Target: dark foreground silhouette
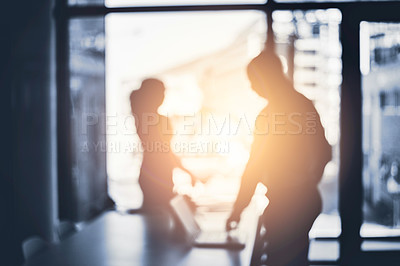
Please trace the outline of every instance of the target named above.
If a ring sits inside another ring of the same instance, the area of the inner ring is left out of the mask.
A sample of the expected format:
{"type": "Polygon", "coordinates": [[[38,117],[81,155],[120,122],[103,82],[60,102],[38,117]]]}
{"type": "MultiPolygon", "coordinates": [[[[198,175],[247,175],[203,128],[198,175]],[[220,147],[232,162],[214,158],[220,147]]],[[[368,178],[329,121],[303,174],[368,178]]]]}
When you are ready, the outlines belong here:
{"type": "Polygon", "coordinates": [[[174,168],[179,167],[191,175],[193,183],[194,177],[187,169],[183,167],[179,159],[171,150],[170,143],[173,132],[171,126],[167,117],[158,114],[158,109],[164,99],[164,93],[165,89],[164,85],[160,80],[154,79],[147,79],[142,82],[140,89],[132,92],[130,96],[132,114],[134,115],[137,132],[140,139],[143,150],[143,159],[139,179],[139,183],[143,193],[143,208],[146,209],[169,209],[169,202],[175,195],[173,191],[173,185],[172,172],[174,168]]]}
{"type": "Polygon", "coordinates": [[[262,220],[266,230],[265,240],[268,265],[306,265],[309,244],[308,233],[313,223],[321,210],[322,202],[317,186],[322,176],[325,165],[331,160],[331,148],[326,140],[319,116],[311,101],[295,90],[290,82],[284,75],[280,60],[275,54],[265,51],[252,60],[247,69],[252,88],[257,93],[268,100],[268,106],[261,111],[256,121],[254,139],[249,160],[242,178],[240,189],[231,215],[227,222],[227,230],[233,229],[240,219],[241,212],[249,203],[258,183],[262,183],[268,188],[267,195],[269,203],[263,214],[262,220]]]}

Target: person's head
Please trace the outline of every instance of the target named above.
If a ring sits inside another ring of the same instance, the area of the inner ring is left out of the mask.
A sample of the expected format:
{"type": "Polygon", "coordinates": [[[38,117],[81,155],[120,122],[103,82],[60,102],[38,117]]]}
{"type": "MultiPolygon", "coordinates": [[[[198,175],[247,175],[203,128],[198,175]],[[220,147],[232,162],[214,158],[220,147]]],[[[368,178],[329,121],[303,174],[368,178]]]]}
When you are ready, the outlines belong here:
{"type": "Polygon", "coordinates": [[[165,86],[164,86],[163,82],[157,79],[151,78],[143,81],[139,89],[132,92],[130,96],[131,105],[133,113],[148,112],[156,112],[158,108],[162,103],[164,99],[165,86]]]}
{"type": "Polygon", "coordinates": [[[279,92],[281,88],[282,82],[286,79],[284,75],[282,63],[278,56],[273,52],[271,52],[264,50],[256,57],[250,62],[247,68],[247,74],[251,84],[253,90],[259,95],[264,98],[269,99],[273,97],[279,92]]]}

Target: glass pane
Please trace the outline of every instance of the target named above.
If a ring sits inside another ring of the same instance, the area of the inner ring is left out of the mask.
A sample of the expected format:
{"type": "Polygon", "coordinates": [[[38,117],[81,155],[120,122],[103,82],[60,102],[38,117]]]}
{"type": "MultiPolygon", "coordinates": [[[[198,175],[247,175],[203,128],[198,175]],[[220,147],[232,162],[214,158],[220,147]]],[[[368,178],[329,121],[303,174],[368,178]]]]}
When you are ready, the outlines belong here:
{"type": "Polygon", "coordinates": [[[104,0],[68,0],[68,4],[71,5],[104,5],[104,0]]]}
{"type": "Polygon", "coordinates": [[[59,199],[67,205],[70,212],[75,213],[73,219],[78,220],[85,219],[103,207],[107,196],[106,175],[106,155],[104,150],[105,140],[105,127],[104,119],[105,105],[105,59],[104,18],[91,18],[89,19],[72,19],[69,23],[69,30],[70,40],[69,47],[70,51],[69,64],[70,76],[68,98],[70,140],[65,142],[70,144],[71,174],[70,187],[67,188],[70,199],[59,199]]]}
{"type": "Polygon", "coordinates": [[[360,26],[361,50],[361,63],[363,99],[363,150],[364,158],[363,175],[364,197],[364,222],[361,229],[362,237],[400,235],[400,177],[399,173],[400,145],[400,78],[398,74],[400,70],[400,23],[374,23],[362,22],[360,26]]]}
{"type": "Polygon", "coordinates": [[[341,70],[342,66],[341,59],[341,45],[339,39],[339,25],[341,21],[341,12],[335,8],[326,10],[294,11],[274,11],[273,16],[273,27],[276,43],[276,51],[283,61],[286,73],[293,82],[296,90],[303,94],[313,102],[320,116],[322,124],[325,129],[326,138],[333,148],[333,159],[327,165],[319,188],[322,196],[323,208],[322,212],[315,222],[310,234],[310,238],[321,237],[338,237],[341,231],[340,218],[338,212],[338,180],[339,158],[339,142],[340,134],[339,125],[341,70]]]}
{"type": "Polygon", "coordinates": [[[397,241],[391,241],[390,239],[386,241],[384,240],[367,240],[363,241],[361,247],[362,251],[367,251],[365,252],[372,251],[400,251],[400,243],[397,241]]]}
{"type": "Polygon", "coordinates": [[[175,190],[179,193],[187,193],[198,199],[210,196],[233,201],[237,193],[241,176],[248,159],[250,146],[252,142],[252,133],[247,124],[254,125],[254,119],[266,103],[250,87],[246,72],[246,67],[250,60],[262,50],[266,37],[266,19],[264,13],[253,11],[243,11],[227,12],[207,12],[140,14],[111,14],[106,17],[107,45],[107,116],[120,123],[112,131],[108,126],[108,143],[121,146],[120,152],[109,152],[107,161],[110,189],[110,194],[119,207],[131,208],[140,207],[142,194],[137,181],[142,160],[141,151],[137,149],[139,141],[131,114],[130,93],[139,88],[144,78],[157,77],[165,83],[166,89],[165,99],[158,112],[168,117],[175,132],[171,141],[172,151],[182,159],[182,163],[200,179],[209,181],[204,184],[198,182],[192,191],[188,175],[177,169],[174,173],[175,190]]]}
{"type": "Polygon", "coordinates": [[[310,241],[309,252],[309,260],[312,261],[335,261],[339,260],[340,256],[339,257],[340,251],[340,246],[339,241],[335,240],[318,240],[314,239],[310,241]]]}
{"type": "Polygon", "coordinates": [[[262,4],[266,2],[266,0],[105,0],[106,6],[111,7],[135,6],[158,6],[179,5],[200,5],[233,4],[262,4]]]}

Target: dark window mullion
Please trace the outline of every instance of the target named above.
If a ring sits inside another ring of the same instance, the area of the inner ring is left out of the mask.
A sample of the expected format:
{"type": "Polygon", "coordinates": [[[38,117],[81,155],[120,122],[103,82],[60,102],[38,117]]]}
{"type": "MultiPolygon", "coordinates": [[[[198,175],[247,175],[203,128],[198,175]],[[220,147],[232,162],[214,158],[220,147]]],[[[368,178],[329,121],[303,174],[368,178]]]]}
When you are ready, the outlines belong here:
{"type": "Polygon", "coordinates": [[[171,6],[158,6],[118,7],[114,7],[110,8],[103,6],[76,6],[68,7],[66,11],[68,16],[72,17],[81,16],[93,16],[106,15],[112,13],[134,13],[157,12],[179,12],[202,11],[224,11],[247,10],[259,10],[261,11],[266,10],[267,6],[266,4],[249,4],[245,5],[199,5],[171,6]]]}
{"type": "Polygon", "coordinates": [[[362,106],[361,83],[359,43],[359,27],[360,21],[349,8],[342,10],[343,16],[341,26],[342,58],[343,68],[342,73],[343,79],[341,93],[341,105],[340,128],[341,132],[340,151],[339,198],[339,210],[342,222],[342,232],[340,238],[340,257],[346,259],[357,258],[361,247],[360,229],[362,218],[362,115],[362,106]]]}

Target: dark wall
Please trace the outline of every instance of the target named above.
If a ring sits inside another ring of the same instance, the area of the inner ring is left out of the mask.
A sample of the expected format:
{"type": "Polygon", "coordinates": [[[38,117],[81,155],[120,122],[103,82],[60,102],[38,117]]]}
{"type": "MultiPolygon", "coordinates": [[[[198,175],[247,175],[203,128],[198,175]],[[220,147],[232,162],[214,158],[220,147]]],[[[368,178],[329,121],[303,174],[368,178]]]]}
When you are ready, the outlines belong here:
{"type": "Polygon", "coordinates": [[[33,235],[39,236],[50,242],[57,240],[54,233],[57,224],[56,173],[56,108],[56,92],[54,84],[54,60],[52,44],[54,23],[51,16],[52,0],[34,0],[2,1],[1,32],[0,67],[1,105],[1,115],[3,119],[1,129],[2,141],[0,175],[0,207],[1,215],[0,224],[1,262],[10,265],[20,264],[22,260],[21,247],[22,240],[33,235]]]}
{"type": "MultiPolygon", "coordinates": [[[[0,235],[4,236],[0,238],[1,260],[6,262],[6,265],[10,265],[10,262],[15,260],[20,255],[16,249],[17,243],[13,237],[14,233],[15,214],[14,211],[15,202],[13,199],[13,178],[12,167],[13,145],[12,147],[13,136],[11,128],[13,125],[13,118],[11,104],[11,85],[13,81],[9,78],[12,72],[9,66],[12,61],[13,44],[15,41],[16,37],[10,24],[14,22],[13,18],[10,13],[6,13],[0,17],[2,39],[0,48],[0,87],[1,91],[0,104],[2,119],[1,135],[2,142],[0,154],[0,207],[1,211],[0,228],[0,235]]],[[[15,8],[15,4],[7,2],[4,9],[15,8]]]]}

